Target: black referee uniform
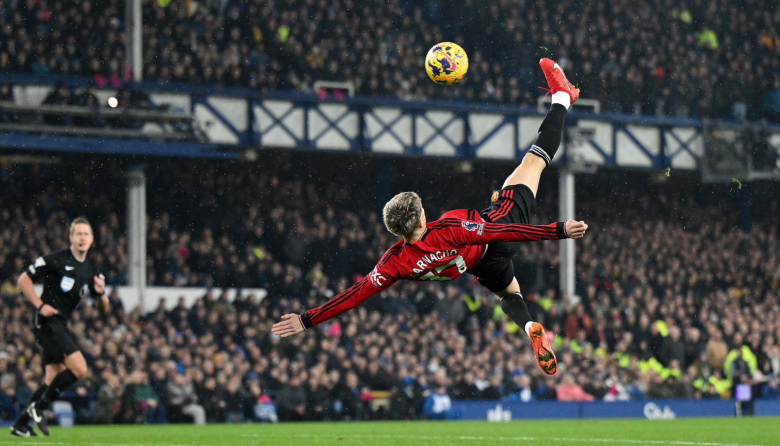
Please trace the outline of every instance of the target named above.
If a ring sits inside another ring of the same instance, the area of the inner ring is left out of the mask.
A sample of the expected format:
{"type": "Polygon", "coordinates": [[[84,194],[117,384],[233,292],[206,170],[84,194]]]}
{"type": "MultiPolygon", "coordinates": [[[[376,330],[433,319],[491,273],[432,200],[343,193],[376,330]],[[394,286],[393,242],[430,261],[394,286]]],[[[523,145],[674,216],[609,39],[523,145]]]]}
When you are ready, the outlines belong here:
{"type": "MultiPolygon", "coordinates": [[[[39,307],[36,311],[33,320],[33,330],[36,340],[43,348],[43,361],[45,366],[64,363],[65,358],[79,351],[78,346],[67,327],[67,322],[73,310],[78,306],[82,299],[91,296],[97,298],[101,297],[94,288],[94,276],[104,280],[103,276],[87,257],[82,261],[77,259],[70,248],[35,260],[24,272],[35,283],[42,283],[44,288],[40,298],[42,302],[41,307],[48,304],[59,312],[51,317],[42,317],[39,307]]],[[[52,400],[78,380],[75,374],[68,368],[56,375],[50,385],[42,384],[33,395],[30,404],[11,428],[11,434],[15,436],[27,437],[36,435],[28,425],[30,420],[34,421],[47,437],[49,432],[43,412],[48,409],[52,400]]]]}
{"type": "Polygon", "coordinates": [[[26,272],[33,282],[43,284],[42,302],[56,309],[59,313],[49,318],[42,317],[37,310],[33,321],[35,338],[43,349],[44,365],[63,363],[65,358],[79,350],[77,345],[67,327],[67,322],[72,312],[79,304],[82,299],[90,296],[97,298],[102,296],[95,291],[93,275],[105,279],[88,257],[83,261],[79,261],[70,249],[40,257],[27,268],[26,272]]]}

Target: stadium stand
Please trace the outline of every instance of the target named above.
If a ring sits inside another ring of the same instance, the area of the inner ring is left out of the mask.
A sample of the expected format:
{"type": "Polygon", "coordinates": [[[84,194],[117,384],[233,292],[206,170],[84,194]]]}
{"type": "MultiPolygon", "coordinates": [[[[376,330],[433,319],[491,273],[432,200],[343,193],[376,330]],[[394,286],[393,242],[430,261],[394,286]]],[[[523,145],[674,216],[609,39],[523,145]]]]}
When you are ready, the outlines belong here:
{"type": "MultiPolygon", "coordinates": [[[[590,97],[599,100],[604,111],[649,115],[780,121],[780,18],[772,0],[655,1],[619,1],[585,4],[570,0],[552,3],[501,0],[488,2],[342,0],[334,3],[320,0],[251,1],[143,2],[144,79],[228,86],[249,86],[262,91],[285,90],[311,91],[316,80],[350,81],[358,94],[416,99],[433,97],[534,106],[541,82],[535,62],[541,56],[554,56],[590,97]],[[425,79],[419,63],[433,43],[449,39],[473,49],[469,78],[456,87],[442,89],[425,79]]],[[[0,71],[12,71],[93,76],[98,86],[119,87],[126,78],[125,50],[122,38],[124,2],[117,0],[82,0],[78,2],[57,1],[32,3],[0,2],[0,71]]]]}
{"type": "MultiPolygon", "coordinates": [[[[557,279],[557,243],[525,245],[519,257],[518,275],[535,314],[555,335],[561,370],[554,378],[541,374],[526,340],[502,313],[494,298],[468,277],[448,284],[399,284],[337,320],[285,342],[270,335],[270,325],[283,313],[317,305],[365,274],[392,240],[376,216],[385,196],[399,188],[421,191],[429,214],[460,206],[482,206],[509,166],[477,161],[467,170],[455,162],[437,161],[437,169],[418,170],[421,160],[276,152],[262,155],[257,164],[156,162],[147,169],[150,189],[169,192],[149,195],[149,280],[151,284],[201,286],[205,295],[192,306],[160,307],[147,314],[124,308],[114,292],[111,315],[102,315],[86,303],[71,322],[95,377],[79,383],[69,396],[79,423],[189,421],[202,414],[206,421],[328,420],[436,417],[425,405],[440,390],[457,399],[564,400],[616,400],[658,398],[729,398],[736,383],[749,383],[757,397],[777,398],[780,373],[780,265],[776,203],[752,207],[747,197],[762,203],[771,190],[751,184],[749,188],[729,191],[729,185],[705,185],[679,174],[655,183],[651,174],[605,172],[578,180],[577,214],[595,229],[578,246],[578,301],[551,291],[557,279]],[[219,289],[224,286],[266,287],[266,299],[246,294],[231,302],[219,289]],[[365,180],[384,176],[395,179],[393,184],[365,180]],[[353,197],[358,184],[363,184],[360,201],[353,197]]],[[[1,165],[0,182],[20,207],[3,211],[0,329],[0,414],[10,420],[35,390],[24,384],[41,375],[41,357],[36,354],[26,306],[13,282],[20,269],[39,253],[62,246],[66,218],[80,214],[88,200],[97,229],[97,253],[115,285],[123,282],[122,183],[101,165],[1,165]],[[66,187],[41,191],[25,180],[34,176],[66,187]]],[[[552,221],[557,209],[554,184],[548,175],[540,188],[538,221],[552,221]]]]}

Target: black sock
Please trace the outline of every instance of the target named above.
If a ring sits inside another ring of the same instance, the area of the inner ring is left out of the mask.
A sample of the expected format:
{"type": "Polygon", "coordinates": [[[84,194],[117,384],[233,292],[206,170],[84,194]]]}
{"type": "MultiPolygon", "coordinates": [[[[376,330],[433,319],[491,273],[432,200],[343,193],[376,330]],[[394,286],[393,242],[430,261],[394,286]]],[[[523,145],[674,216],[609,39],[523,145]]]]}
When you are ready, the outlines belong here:
{"type": "Polygon", "coordinates": [[[519,326],[521,330],[525,331],[525,327],[528,322],[533,321],[521,294],[520,292],[506,295],[501,300],[501,307],[505,314],[506,314],[519,326]]]}
{"type": "Polygon", "coordinates": [[[567,108],[560,104],[552,104],[551,108],[539,129],[539,134],[534,144],[529,151],[545,160],[548,165],[554,157],[561,143],[564,124],[567,113],[567,108]]]}
{"type": "Polygon", "coordinates": [[[48,409],[53,399],[57,397],[79,379],[68,369],[67,369],[56,376],[49,387],[44,394],[43,397],[38,400],[36,407],[42,410],[48,409]]]}
{"type": "MultiPolygon", "coordinates": [[[[42,384],[34,393],[30,399],[30,403],[36,402],[44,395],[48,388],[48,385],[42,384]]],[[[18,420],[13,424],[16,426],[24,426],[29,424],[30,420],[29,416],[25,410],[20,416],[18,420]]]]}

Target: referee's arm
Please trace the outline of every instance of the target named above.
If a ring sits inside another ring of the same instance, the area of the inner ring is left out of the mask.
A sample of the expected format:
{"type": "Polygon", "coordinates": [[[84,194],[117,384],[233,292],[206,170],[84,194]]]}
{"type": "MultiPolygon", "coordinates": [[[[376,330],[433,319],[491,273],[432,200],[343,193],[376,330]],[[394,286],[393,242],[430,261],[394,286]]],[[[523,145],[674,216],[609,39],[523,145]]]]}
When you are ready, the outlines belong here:
{"type": "Polygon", "coordinates": [[[26,272],[23,272],[18,278],[17,283],[25,296],[33,305],[42,316],[46,317],[50,317],[58,314],[58,310],[51,306],[43,303],[40,297],[36,293],[34,287],[34,282],[26,272]]]}
{"type": "Polygon", "coordinates": [[[104,275],[100,273],[96,273],[93,277],[93,286],[92,288],[93,296],[97,298],[97,307],[99,311],[103,313],[107,313],[110,309],[110,302],[108,296],[106,292],[105,281],[104,275]]]}

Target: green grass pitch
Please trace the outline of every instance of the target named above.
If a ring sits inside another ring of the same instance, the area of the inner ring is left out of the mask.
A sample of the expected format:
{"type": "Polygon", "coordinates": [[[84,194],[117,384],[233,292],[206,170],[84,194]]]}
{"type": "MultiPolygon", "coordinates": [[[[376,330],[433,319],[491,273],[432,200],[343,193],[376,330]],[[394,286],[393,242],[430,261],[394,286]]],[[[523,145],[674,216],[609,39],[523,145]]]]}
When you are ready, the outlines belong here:
{"type": "Polygon", "coordinates": [[[189,425],[125,426],[90,426],[65,429],[53,428],[51,437],[19,438],[8,436],[0,441],[0,445],[29,445],[137,446],[163,446],[356,445],[380,446],[389,445],[530,445],[558,446],[570,445],[639,446],[775,446],[780,445],[780,418],[708,419],[654,420],[515,421],[503,423],[475,422],[385,422],[284,424],[272,425],[248,424],[194,426],[189,425]]]}

